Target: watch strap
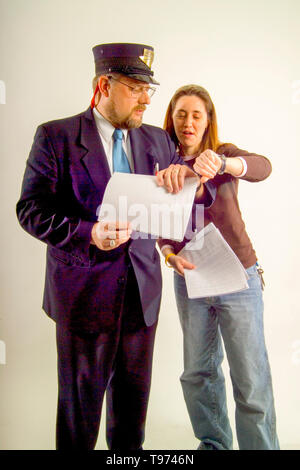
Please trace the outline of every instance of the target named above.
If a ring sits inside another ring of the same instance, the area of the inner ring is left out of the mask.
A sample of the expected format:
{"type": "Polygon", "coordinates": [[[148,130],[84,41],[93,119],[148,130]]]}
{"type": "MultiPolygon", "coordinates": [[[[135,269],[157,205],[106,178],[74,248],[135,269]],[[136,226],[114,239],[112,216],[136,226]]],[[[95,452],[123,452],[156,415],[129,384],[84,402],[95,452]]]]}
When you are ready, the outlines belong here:
{"type": "Polygon", "coordinates": [[[223,175],[225,173],[226,167],[226,160],[227,160],[224,154],[220,155],[219,156],[222,162],[221,165],[220,170],[218,172],[219,175],[223,175]]]}

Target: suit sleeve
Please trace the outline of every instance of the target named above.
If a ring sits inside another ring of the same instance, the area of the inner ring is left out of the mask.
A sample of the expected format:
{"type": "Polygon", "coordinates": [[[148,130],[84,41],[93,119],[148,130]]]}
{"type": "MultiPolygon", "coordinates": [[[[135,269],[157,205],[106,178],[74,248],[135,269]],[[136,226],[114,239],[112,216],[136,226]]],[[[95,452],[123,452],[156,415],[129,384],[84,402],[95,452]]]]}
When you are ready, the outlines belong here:
{"type": "Polygon", "coordinates": [[[16,207],[17,217],[23,229],[33,236],[54,247],[66,249],[66,251],[77,249],[81,252],[87,250],[90,244],[90,240],[91,230],[94,223],[83,220],[75,214],[73,215],[66,215],[64,210],[65,206],[63,197],[64,193],[64,189],[60,179],[61,165],[59,165],[57,156],[47,135],[46,130],[43,126],[39,126],[36,132],[31,150],[27,162],[22,185],[21,195],[16,207]]]}

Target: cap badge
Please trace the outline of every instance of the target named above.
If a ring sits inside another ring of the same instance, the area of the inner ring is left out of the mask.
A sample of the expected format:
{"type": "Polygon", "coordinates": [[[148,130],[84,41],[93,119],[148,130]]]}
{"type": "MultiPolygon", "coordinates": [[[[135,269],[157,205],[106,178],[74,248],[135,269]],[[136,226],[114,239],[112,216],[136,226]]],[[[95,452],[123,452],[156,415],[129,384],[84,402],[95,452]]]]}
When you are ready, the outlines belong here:
{"type": "Polygon", "coordinates": [[[154,51],[149,49],[147,49],[145,48],[143,52],[144,55],[138,57],[151,69],[152,64],[154,59],[154,51]]]}

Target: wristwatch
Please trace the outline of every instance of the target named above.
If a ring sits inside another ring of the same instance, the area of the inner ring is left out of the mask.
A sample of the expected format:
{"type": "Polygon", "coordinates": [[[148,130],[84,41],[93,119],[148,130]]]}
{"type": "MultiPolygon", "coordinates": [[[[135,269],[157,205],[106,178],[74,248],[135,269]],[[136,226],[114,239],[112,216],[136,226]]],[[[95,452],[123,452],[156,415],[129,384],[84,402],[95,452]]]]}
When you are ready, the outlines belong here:
{"type": "Polygon", "coordinates": [[[219,175],[223,175],[225,173],[226,167],[226,161],[227,159],[224,154],[220,155],[219,156],[222,161],[222,163],[219,171],[218,172],[219,175]]]}

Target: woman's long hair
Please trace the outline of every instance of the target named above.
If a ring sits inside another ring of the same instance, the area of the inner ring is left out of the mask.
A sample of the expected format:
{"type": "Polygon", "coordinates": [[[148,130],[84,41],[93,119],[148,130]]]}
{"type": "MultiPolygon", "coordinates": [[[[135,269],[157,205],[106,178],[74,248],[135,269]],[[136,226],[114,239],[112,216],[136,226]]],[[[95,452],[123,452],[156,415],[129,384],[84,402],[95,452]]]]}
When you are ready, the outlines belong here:
{"type": "Polygon", "coordinates": [[[184,96],[195,96],[199,98],[204,102],[207,114],[208,121],[208,125],[201,142],[200,153],[207,149],[210,149],[216,152],[221,143],[218,138],[217,120],[214,105],[208,92],[202,87],[193,84],[184,86],[178,89],[173,96],[168,106],[164,123],[164,129],[167,131],[177,147],[179,146],[179,142],[175,132],[172,115],[178,99],[184,96]]]}

